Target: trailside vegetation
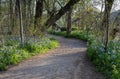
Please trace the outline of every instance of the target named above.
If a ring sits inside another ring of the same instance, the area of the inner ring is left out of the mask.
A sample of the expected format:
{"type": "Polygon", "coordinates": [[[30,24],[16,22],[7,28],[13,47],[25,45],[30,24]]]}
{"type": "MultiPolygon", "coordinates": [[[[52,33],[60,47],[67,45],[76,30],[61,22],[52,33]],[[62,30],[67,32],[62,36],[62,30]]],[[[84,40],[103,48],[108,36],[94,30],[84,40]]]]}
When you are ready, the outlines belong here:
{"type": "Polygon", "coordinates": [[[46,52],[51,49],[58,47],[58,42],[53,38],[42,38],[40,41],[40,39],[35,42],[34,40],[29,40],[25,41],[23,45],[20,44],[20,40],[18,39],[9,38],[9,40],[4,41],[6,42],[6,46],[5,44],[4,48],[0,48],[0,70],[6,70],[8,69],[10,65],[14,65],[17,64],[23,60],[35,55],[40,54],[42,54],[46,52]]]}

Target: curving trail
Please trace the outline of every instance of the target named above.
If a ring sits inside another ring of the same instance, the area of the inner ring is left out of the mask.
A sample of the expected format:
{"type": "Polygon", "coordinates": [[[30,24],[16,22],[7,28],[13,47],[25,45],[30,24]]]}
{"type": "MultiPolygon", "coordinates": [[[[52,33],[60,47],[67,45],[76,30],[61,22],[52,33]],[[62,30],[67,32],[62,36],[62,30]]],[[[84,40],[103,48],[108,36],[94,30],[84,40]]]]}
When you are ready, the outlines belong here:
{"type": "Polygon", "coordinates": [[[60,42],[60,46],[54,50],[49,51],[47,54],[46,54],[35,56],[22,62],[17,66],[15,66],[11,68],[7,71],[3,72],[0,72],[0,79],[105,79],[100,73],[96,72],[94,68],[91,64],[87,59],[85,56],[86,52],[86,44],[85,42],[74,39],[69,39],[61,37],[56,36],[52,36],[54,37],[60,42]]]}

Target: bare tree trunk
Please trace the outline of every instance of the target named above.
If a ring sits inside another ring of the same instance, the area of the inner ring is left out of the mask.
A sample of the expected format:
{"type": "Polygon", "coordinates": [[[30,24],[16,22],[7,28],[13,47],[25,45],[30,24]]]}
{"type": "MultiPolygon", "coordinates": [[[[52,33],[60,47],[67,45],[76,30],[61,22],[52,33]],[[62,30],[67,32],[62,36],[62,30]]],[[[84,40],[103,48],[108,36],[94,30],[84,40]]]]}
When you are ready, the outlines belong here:
{"type": "Polygon", "coordinates": [[[105,0],[105,8],[103,20],[102,25],[104,29],[105,27],[105,32],[104,39],[105,51],[107,48],[109,36],[109,19],[110,13],[114,0],[105,0]]]}
{"type": "Polygon", "coordinates": [[[42,35],[43,32],[44,34],[44,27],[42,25],[42,21],[41,23],[42,19],[43,7],[43,1],[45,0],[37,0],[36,3],[35,17],[34,23],[34,27],[35,33],[33,34],[34,38],[36,35],[42,35]]]}
{"type": "Polygon", "coordinates": [[[20,1],[16,0],[15,5],[15,15],[17,19],[18,15],[19,9],[18,10],[19,6],[18,2],[20,1]]]}
{"type": "Polygon", "coordinates": [[[1,14],[1,0],[0,1],[0,16],[1,14]]]}
{"type": "Polygon", "coordinates": [[[41,21],[43,10],[43,1],[45,0],[38,0],[36,4],[36,8],[35,17],[35,28],[38,27],[38,23],[41,21]]]}
{"type": "Polygon", "coordinates": [[[23,3],[22,7],[23,9],[22,15],[23,13],[22,17],[23,15],[23,22],[24,20],[23,26],[24,24],[23,28],[24,26],[24,35],[28,35],[29,34],[28,31],[29,27],[28,29],[28,20],[29,22],[28,17],[28,0],[22,0],[22,1],[21,5],[23,3]]]}
{"type": "MultiPolygon", "coordinates": [[[[27,4],[28,2],[27,9],[27,23],[28,29],[32,23],[33,23],[31,17],[31,2],[33,1],[29,0],[28,0],[27,4]]],[[[34,13],[34,10],[33,11],[34,13]]]]}
{"type": "Polygon", "coordinates": [[[20,0],[17,0],[18,4],[19,17],[20,23],[20,34],[21,44],[25,43],[24,42],[23,29],[22,16],[21,4],[20,0]]]}
{"type": "Polygon", "coordinates": [[[72,9],[68,11],[67,16],[67,22],[68,20],[67,25],[67,30],[66,35],[69,36],[72,30],[72,22],[71,21],[72,9]]]}
{"type": "Polygon", "coordinates": [[[13,26],[14,28],[13,16],[13,4],[12,0],[9,0],[10,12],[10,25],[8,29],[10,34],[11,32],[12,34],[13,26]]]}

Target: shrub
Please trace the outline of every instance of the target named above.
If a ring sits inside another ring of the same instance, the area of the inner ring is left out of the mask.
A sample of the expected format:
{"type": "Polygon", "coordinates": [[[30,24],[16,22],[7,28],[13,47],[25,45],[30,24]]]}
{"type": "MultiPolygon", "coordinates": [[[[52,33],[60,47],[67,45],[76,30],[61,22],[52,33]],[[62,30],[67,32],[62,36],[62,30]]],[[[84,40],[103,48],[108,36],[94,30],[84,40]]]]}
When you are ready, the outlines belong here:
{"type": "Polygon", "coordinates": [[[0,63],[0,70],[2,71],[7,70],[7,68],[6,64],[5,64],[1,62],[0,63]]]}
{"type": "Polygon", "coordinates": [[[19,41],[20,42],[19,38],[14,36],[15,37],[12,37],[8,36],[10,37],[5,37],[5,46],[13,46],[18,45],[19,41]]]}
{"type": "Polygon", "coordinates": [[[104,74],[109,78],[115,79],[119,79],[120,77],[120,42],[110,41],[108,45],[108,49],[106,50],[104,50],[104,45],[103,47],[102,43],[98,42],[93,42],[90,44],[88,44],[87,55],[88,57],[93,63],[96,67],[98,71],[102,72],[104,74]]]}
{"type": "Polygon", "coordinates": [[[14,47],[5,47],[4,49],[0,51],[1,55],[0,55],[2,59],[1,62],[7,64],[5,65],[17,64],[21,59],[19,52],[19,50],[18,50],[14,47]]]}
{"type": "Polygon", "coordinates": [[[51,30],[51,31],[48,32],[51,34],[62,36],[66,36],[66,32],[65,31],[63,32],[51,30]]]}
{"type": "Polygon", "coordinates": [[[66,32],[54,31],[49,31],[50,35],[51,34],[62,36],[69,38],[75,38],[80,39],[84,41],[89,41],[87,40],[91,41],[91,38],[95,37],[90,33],[85,32],[87,31],[72,31],[70,35],[68,36],[66,36],[66,32]]]}
{"type": "Polygon", "coordinates": [[[72,27],[72,31],[78,30],[78,27],[72,27]]]}
{"type": "Polygon", "coordinates": [[[51,38],[44,38],[42,39],[38,42],[30,41],[26,42],[22,45],[19,45],[19,42],[18,44],[14,43],[15,45],[10,44],[6,46],[5,47],[0,49],[0,70],[7,70],[8,66],[11,65],[17,64],[24,59],[25,59],[31,56],[41,53],[43,53],[50,49],[54,48],[58,46],[58,43],[55,39],[51,38]]]}

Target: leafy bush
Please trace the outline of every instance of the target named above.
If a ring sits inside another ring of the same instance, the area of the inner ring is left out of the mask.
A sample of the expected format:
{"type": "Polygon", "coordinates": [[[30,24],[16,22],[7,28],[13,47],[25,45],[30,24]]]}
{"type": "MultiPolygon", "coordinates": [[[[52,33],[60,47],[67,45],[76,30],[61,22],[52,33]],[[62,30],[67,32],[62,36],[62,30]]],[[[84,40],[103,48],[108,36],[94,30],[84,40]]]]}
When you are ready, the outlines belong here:
{"type": "Polygon", "coordinates": [[[90,60],[91,60],[98,70],[102,72],[104,74],[109,78],[115,79],[119,79],[120,77],[120,41],[114,42],[116,41],[110,41],[108,45],[108,49],[106,50],[104,50],[104,45],[103,47],[102,43],[98,42],[93,42],[90,44],[88,44],[87,55],[90,60]]]}
{"type": "Polygon", "coordinates": [[[72,31],[70,35],[68,36],[66,36],[66,32],[54,31],[49,31],[50,34],[59,35],[60,36],[64,36],[68,38],[75,38],[83,40],[83,41],[87,41],[91,39],[92,37],[93,39],[93,35],[90,33],[88,34],[87,32],[83,31],[72,31]]]}
{"type": "Polygon", "coordinates": [[[88,34],[84,31],[72,31],[72,32],[69,37],[80,39],[84,41],[86,41],[90,38],[88,36],[90,35],[86,35],[88,34]]]}
{"type": "Polygon", "coordinates": [[[7,68],[6,64],[5,64],[1,62],[0,63],[0,70],[3,71],[3,70],[7,70],[7,68]]]}
{"type": "Polygon", "coordinates": [[[58,46],[58,42],[54,39],[53,41],[53,38],[44,38],[42,39],[38,42],[30,41],[26,42],[22,45],[19,45],[19,43],[15,44],[17,43],[13,43],[16,45],[9,44],[9,46],[7,42],[7,45],[5,47],[0,49],[0,70],[7,70],[8,66],[10,65],[17,64],[24,59],[29,58],[31,56],[41,53],[43,53],[49,50],[50,49],[54,48],[58,46]]]}
{"type": "Polygon", "coordinates": [[[5,47],[4,49],[0,50],[0,54],[1,58],[0,62],[6,64],[6,65],[17,64],[18,61],[19,63],[20,57],[20,56],[17,52],[19,51],[17,50],[13,47],[5,47]]]}
{"type": "Polygon", "coordinates": [[[10,37],[5,37],[5,46],[13,46],[18,45],[19,41],[20,42],[19,38],[14,36],[15,37],[12,37],[8,36],[10,37]]]}
{"type": "Polygon", "coordinates": [[[48,32],[51,34],[62,36],[66,36],[66,32],[64,30],[64,32],[51,30],[51,31],[48,32]]]}
{"type": "Polygon", "coordinates": [[[35,53],[41,53],[47,51],[49,49],[54,48],[58,46],[58,42],[54,39],[53,38],[47,39],[49,38],[43,38],[43,40],[42,38],[40,42],[35,42],[31,41],[33,42],[29,41],[24,44],[25,45],[21,45],[17,48],[20,49],[25,50],[26,51],[34,55],[35,53]],[[33,53],[34,53],[34,54],[33,54],[33,53]]]}
{"type": "Polygon", "coordinates": [[[72,27],[72,31],[78,30],[78,27],[74,27],[76,26],[72,27]]]}

